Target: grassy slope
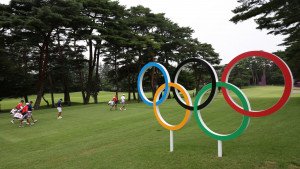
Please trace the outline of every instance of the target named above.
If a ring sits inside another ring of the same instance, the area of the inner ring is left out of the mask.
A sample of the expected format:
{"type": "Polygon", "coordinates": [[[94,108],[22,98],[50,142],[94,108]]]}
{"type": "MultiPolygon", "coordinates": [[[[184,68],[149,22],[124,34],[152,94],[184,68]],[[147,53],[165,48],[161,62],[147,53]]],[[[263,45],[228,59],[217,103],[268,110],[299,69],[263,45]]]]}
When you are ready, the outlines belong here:
{"type": "MultiPolygon", "coordinates": [[[[56,109],[44,109],[33,112],[38,122],[35,126],[19,128],[17,124],[13,125],[9,122],[11,118],[9,114],[0,114],[0,168],[103,168],[300,168],[300,150],[299,141],[300,125],[299,121],[300,117],[300,94],[293,94],[288,103],[279,111],[269,116],[258,118],[252,118],[247,131],[237,138],[232,140],[223,142],[223,158],[217,158],[217,141],[204,134],[197,125],[194,115],[186,126],[180,130],[174,132],[174,153],[169,153],[169,132],[160,125],[155,118],[152,108],[147,106],[143,103],[127,105],[127,111],[109,111],[109,107],[105,103],[65,107],[62,120],[56,120],[57,113],[56,109]],[[14,159],[19,159],[17,163],[14,159]]],[[[242,115],[235,112],[226,104],[221,94],[218,94],[214,102],[201,112],[207,125],[216,132],[227,133],[234,131],[241,124],[242,115]]],[[[264,109],[275,103],[282,91],[281,87],[268,87],[258,88],[248,88],[244,90],[250,101],[253,110],[264,109]]],[[[180,107],[172,98],[160,106],[163,117],[169,122],[173,124],[179,123],[183,118],[185,110],[180,107]]]]}

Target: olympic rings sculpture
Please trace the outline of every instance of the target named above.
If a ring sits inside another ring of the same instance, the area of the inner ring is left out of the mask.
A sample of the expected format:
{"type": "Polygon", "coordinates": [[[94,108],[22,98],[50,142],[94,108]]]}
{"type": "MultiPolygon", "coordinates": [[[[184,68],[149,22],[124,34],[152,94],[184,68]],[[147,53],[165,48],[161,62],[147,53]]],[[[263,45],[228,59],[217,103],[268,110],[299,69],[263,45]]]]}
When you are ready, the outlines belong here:
{"type": "Polygon", "coordinates": [[[251,51],[239,55],[236,57],[226,66],[222,75],[221,82],[218,82],[218,78],[215,70],[207,61],[195,58],[188,59],[179,64],[172,77],[172,81],[170,81],[170,77],[165,67],[158,63],[150,62],[143,67],[139,73],[137,85],[138,87],[138,91],[143,101],[148,105],[153,107],[155,115],[159,123],[165,128],[171,131],[180,129],[188,123],[191,117],[191,113],[190,110],[193,110],[198,126],[209,136],[218,140],[229,140],[235,138],[244,132],[247,128],[250,122],[250,117],[260,117],[269,115],[276,112],[286,104],[290,97],[293,87],[293,76],[287,64],[281,59],[275,55],[261,51],[251,51]],[[255,111],[251,111],[250,104],[245,94],[238,88],[235,85],[228,83],[230,73],[234,66],[241,60],[248,57],[252,57],[253,56],[257,56],[266,58],[274,62],[281,70],[284,76],[285,86],[283,94],[277,103],[271,107],[265,110],[255,111]],[[217,133],[209,129],[205,124],[201,116],[200,110],[209,105],[213,100],[217,92],[217,87],[222,87],[222,92],[226,102],[237,112],[243,115],[243,120],[239,128],[234,132],[226,135],[217,133]],[[211,76],[212,82],[201,89],[196,96],[196,99],[193,106],[190,96],[184,87],[177,83],[178,76],[185,65],[191,62],[201,64],[207,69],[211,76]],[[166,122],[161,115],[159,109],[159,105],[165,101],[170,92],[170,87],[173,87],[172,91],[177,102],[186,109],[186,113],[182,122],[175,126],[166,122]],[[166,82],[158,88],[155,94],[152,102],[147,99],[143,91],[142,79],[146,71],[152,67],[157,67],[162,73],[166,82]],[[234,92],[238,97],[242,103],[242,107],[235,103],[229,94],[228,89],[234,92]],[[206,101],[199,105],[204,95],[211,87],[210,94],[206,101]],[[183,94],[185,101],[179,96],[178,90],[183,94]],[[159,98],[164,88],[165,91],[160,100],[159,98]]]}

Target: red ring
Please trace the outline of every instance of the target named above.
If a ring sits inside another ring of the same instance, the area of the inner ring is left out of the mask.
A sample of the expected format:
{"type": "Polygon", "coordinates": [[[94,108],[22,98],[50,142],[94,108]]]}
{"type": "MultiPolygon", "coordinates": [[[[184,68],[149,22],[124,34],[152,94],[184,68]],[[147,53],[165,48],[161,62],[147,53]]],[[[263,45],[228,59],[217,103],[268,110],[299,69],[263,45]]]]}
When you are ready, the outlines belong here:
{"type": "Polygon", "coordinates": [[[282,96],[277,103],[273,106],[265,110],[257,111],[247,111],[240,108],[230,97],[227,89],[222,87],[222,92],[224,97],[226,101],[233,109],[242,114],[247,116],[254,117],[260,117],[269,115],[277,111],[282,107],[283,107],[288,100],[291,94],[293,87],[293,79],[292,74],[289,68],[285,62],[281,59],[275,55],[266,52],[260,51],[251,51],[241,54],[236,57],[226,66],[222,75],[221,81],[227,83],[231,71],[237,62],[245,58],[254,56],[258,56],[266,58],[272,61],[280,68],[282,72],[284,77],[285,85],[284,91],[282,96]]]}

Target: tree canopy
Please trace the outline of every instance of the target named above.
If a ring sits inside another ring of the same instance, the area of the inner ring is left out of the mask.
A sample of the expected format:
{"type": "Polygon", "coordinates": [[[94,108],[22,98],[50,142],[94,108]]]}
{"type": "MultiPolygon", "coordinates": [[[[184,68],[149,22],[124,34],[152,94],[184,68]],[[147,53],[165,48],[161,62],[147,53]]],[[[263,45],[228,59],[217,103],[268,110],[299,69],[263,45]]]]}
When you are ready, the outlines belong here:
{"type": "Polygon", "coordinates": [[[255,18],[255,21],[258,25],[257,29],[267,29],[269,34],[279,35],[285,35],[286,37],[281,45],[287,46],[287,48],[283,54],[281,52],[281,57],[287,61],[293,72],[294,76],[297,80],[300,80],[300,70],[298,65],[300,64],[300,0],[239,0],[238,2],[242,4],[236,8],[232,11],[236,15],[229,20],[235,23],[247,20],[251,18],[255,18]]]}
{"type": "MultiPolygon", "coordinates": [[[[138,73],[142,66],[151,61],[158,62],[167,67],[171,74],[174,69],[174,65],[183,60],[190,57],[204,58],[216,66],[220,63],[219,55],[214,50],[212,45],[202,42],[192,37],[194,30],[189,27],[182,27],[173,22],[162,13],[153,13],[149,8],[138,6],[127,8],[116,1],[100,0],[11,0],[9,5],[0,4],[0,80],[1,84],[0,88],[1,98],[8,97],[26,97],[31,94],[37,94],[34,107],[38,109],[42,99],[48,103],[43,96],[45,92],[51,93],[51,102],[54,107],[54,92],[64,92],[64,101],[71,106],[70,91],[81,91],[84,105],[90,102],[90,97],[94,98],[94,103],[98,102],[97,98],[99,90],[104,90],[121,91],[126,91],[133,94],[133,99],[138,99],[136,86],[138,73]]],[[[157,87],[163,80],[162,74],[157,69],[153,68],[145,78],[151,85],[149,89],[154,93],[157,87]]],[[[186,77],[193,77],[199,81],[204,82],[206,77],[197,77],[197,73],[186,72],[182,71],[182,82],[191,88],[190,84],[195,84],[186,77]]]]}

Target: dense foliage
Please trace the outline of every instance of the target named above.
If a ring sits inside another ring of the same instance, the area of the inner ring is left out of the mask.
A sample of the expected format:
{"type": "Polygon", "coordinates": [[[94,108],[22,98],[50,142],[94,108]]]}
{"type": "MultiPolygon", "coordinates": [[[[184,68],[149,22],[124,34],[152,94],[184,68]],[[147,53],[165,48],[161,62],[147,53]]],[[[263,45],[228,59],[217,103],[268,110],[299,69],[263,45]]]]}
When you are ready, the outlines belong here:
{"type": "MultiPolygon", "coordinates": [[[[138,99],[136,84],[138,73],[142,66],[151,61],[156,61],[167,67],[171,74],[176,64],[182,60],[191,57],[204,58],[216,66],[220,63],[219,55],[214,50],[210,44],[202,43],[192,37],[193,30],[188,27],[181,27],[167,18],[162,13],[156,14],[149,9],[142,6],[138,6],[127,8],[115,1],[105,0],[11,0],[9,5],[0,4],[0,70],[1,98],[8,97],[22,97],[26,99],[28,94],[36,94],[35,106],[37,110],[45,92],[50,92],[52,96],[51,102],[54,107],[53,92],[64,92],[64,101],[71,106],[70,91],[81,91],[84,105],[90,102],[91,96],[96,104],[99,90],[121,91],[126,91],[133,94],[134,99],[138,99]]],[[[193,74],[183,71],[180,77],[182,82],[189,88],[194,84],[198,91],[203,82],[209,82],[205,76],[199,77],[198,75],[201,71],[193,74]],[[196,85],[190,80],[196,79],[196,85]]],[[[164,82],[160,72],[153,67],[145,78],[151,86],[144,86],[154,93],[158,85],[164,82]]]]}
{"type": "MultiPolygon", "coordinates": [[[[9,5],[0,4],[0,98],[13,97],[23,97],[27,101],[27,95],[36,94],[35,106],[37,110],[43,98],[50,106],[50,102],[43,97],[45,92],[51,93],[51,105],[54,106],[53,93],[59,92],[64,93],[64,100],[66,104],[71,105],[70,92],[81,91],[83,103],[89,104],[91,96],[97,104],[99,90],[104,90],[128,92],[128,96],[132,95],[134,100],[140,100],[136,87],[138,73],[145,64],[152,61],[161,63],[168,69],[170,76],[174,71],[176,65],[183,60],[190,57],[202,58],[214,65],[220,75],[222,71],[222,66],[218,66],[221,60],[210,44],[204,43],[192,37],[193,30],[189,27],[182,27],[173,22],[162,13],[153,13],[149,8],[138,6],[127,8],[116,1],[106,0],[11,0],[9,5]]],[[[299,34],[299,1],[290,0],[286,1],[271,0],[267,1],[255,0],[241,1],[241,5],[232,11],[237,15],[230,20],[236,23],[253,17],[258,16],[256,20],[259,29],[267,29],[273,34],[282,34],[287,36],[283,45],[289,46],[286,51],[280,51],[275,53],[288,62],[296,78],[299,79],[299,34]]],[[[269,85],[283,84],[282,74],[276,65],[269,61],[255,57],[242,61],[234,67],[229,81],[240,87],[250,85],[257,85],[263,80],[269,85]]],[[[178,81],[189,90],[195,89],[199,91],[201,87],[211,81],[207,73],[200,65],[190,64],[180,74],[178,81]]],[[[158,86],[165,82],[161,72],[155,68],[151,68],[144,77],[145,84],[144,89],[154,94],[158,86]]]]}
{"type": "Polygon", "coordinates": [[[244,86],[269,85],[282,85],[284,84],[284,80],[283,75],[281,71],[277,65],[274,62],[264,58],[260,57],[251,57],[242,60],[237,63],[232,70],[230,75],[229,78],[229,82],[232,83],[241,88],[244,86]]]}
{"type": "Polygon", "coordinates": [[[230,19],[232,22],[237,23],[254,17],[255,21],[258,25],[257,29],[265,29],[269,31],[269,34],[279,35],[286,35],[286,37],[281,45],[287,46],[287,49],[283,52],[284,51],[279,51],[281,57],[286,60],[288,64],[291,68],[295,79],[300,81],[300,69],[298,65],[300,64],[300,0],[238,0],[241,4],[240,6],[236,7],[233,11],[236,15],[230,19]]]}

